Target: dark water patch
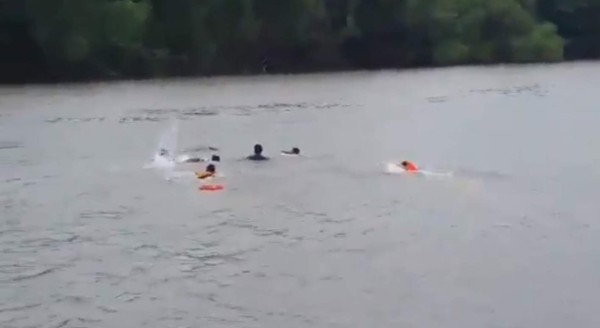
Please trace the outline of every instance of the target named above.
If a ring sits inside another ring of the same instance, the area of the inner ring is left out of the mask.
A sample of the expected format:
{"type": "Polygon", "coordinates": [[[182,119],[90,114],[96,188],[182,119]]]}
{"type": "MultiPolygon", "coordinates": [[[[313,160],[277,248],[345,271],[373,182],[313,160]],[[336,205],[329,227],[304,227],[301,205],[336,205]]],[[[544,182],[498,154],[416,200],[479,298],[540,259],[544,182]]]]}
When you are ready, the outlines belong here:
{"type": "Polygon", "coordinates": [[[184,116],[215,116],[219,114],[219,112],[218,111],[213,109],[213,110],[205,108],[199,108],[195,109],[190,109],[184,110],[181,114],[184,116]]]}
{"type": "Polygon", "coordinates": [[[45,119],[46,124],[47,123],[83,123],[100,122],[104,122],[106,119],[106,117],[56,117],[54,118],[45,119]]]}
{"type": "Polygon", "coordinates": [[[212,116],[219,115],[219,112],[238,108],[236,106],[197,106],[199,107],[178,108],[156,109],[141,109],[132,111],[135,113],[146,114],[144,115],[135,115],[131,117],[151,117],[156,118],[162,120],[169,118],[176,117],[180,119],[185,119],[186,117],[205,116],[212,116]]]}
{"type": "Polygon", "coordinates": [[[225,302],[218,300],[216,295],[212,294],[207,298],[218,307],[221,308],[235,311],[240,312],[249,312],[249,309],[241,306],[225,302]]]}
{"type": "Polygon", "coordinates": [[[324,281],[328,281],[326,282],[333,281],[343,281],[343,278],[339,276],[331,275],[327,275],[329,276],[324,276],[319,278],[319,280],[324,281]]]}
{"type": "Polygon", "coordinates": [[[98,306],[97,309],[98,309],[104,313],[109,314],[118,313],[118,310],[103,306],[98,306]]]}
{"type": "Polygon", "coordinates": [[[284,110],[297,109],[308,108],[310,105],[307,103],[272,103],[268,104],[262,104],[257,106],[258,109],[270,109],[275,110],[279,109],[284,110]]]}
{"type": "Polygon", "coordinates": [[[351,107],[351,106],[347,104],[331,103],[321,103],[319,104],[315,104],[312,106],[316,109],[346,109],[351,107]]]}
{"type": "Polygon", "coordinates": [[[127,279],[127,276],[119,275],[106,272],[96,272],[94,275],[94,279],[95,283],[108,282],[110,285],[115,286],[119,285],[127,279]]]}
{"type": "Polygon", "coordinates": [[[348,223],[356,220],[354,218],[340,219],[336,219],[328,217],[325,218],[318,221],[321,223],[326,223],[339,224],[348,223]]]}
{"type": "Polygon", "coordinates": [[[68,319],[64,320],[53,326],[55,328],[61,328],[66,327],[69,323],[70,321],[71,323],[71,319],[68,319]]]}
{"type": "Polygon", "coordinates": [[[286,237],[289,231],[288,229],[261,229],[257,227],[256,226],[253,230],[255,234],[255,235],[263,237],[270,236],[279,236],[286,237]]]}
{"type": "Polygon", "coordinates": [[[148,115],[153,116],[167,116],[180,113],[178,109],[139,109],[134,112],[137,112],[148,115]]]}
{"type": "Polygon", "coordinates": [[[210,315],[208,316],[203,316],[199,317],[202,318],[210,322],[226,325],[233,327],[239,326],[244,323],[245,323],[245,321],[236,319],[230,319],[222,317],[214,316],[210,315]]]}
{"type": "Polygon", "coordinates": [[[450,99],[446,96],[431,96],[426,98],[428,102],[433,103],[443,103],[448,101],[450,99]]]}
{"type": "Polygon", "coordinates": [[[72,305],[76,305],[87,304],[91,303],[92,299],[89,297],[84,296],[66,295],[68,296],[63,296],[59,297],[56,301],[58,303],[68,303],[72,305]]]}
{"type": "Polygon", "coordinates": [[[50,328],[86,328],[90,327],[91,324],[98,324],[102,322],[102,320],[96,319],[76,318],[72,318],[74,319],[62,319],[57,323],[50,325],[50,328]]]}
{"type": "Polygon", "coordinates": [[[183,266],[179,271],[186,273],[191,273],[200,270],[219,266],[230,263],[239,263],[244,260],[242,256],[250,252],[260,250],[256,247],[250,249],[233,252],[225,253],[214,250],[202,250],[196,251],[188,250],[177,255],[177,258],[181,261],[183,266]]]}
{"type": "Polygon", "coordinates": [[[39,164],[39,162],[37,162],[37,163],[32,160],[28,159],[22,159],[24,158],[19,159],[4,157],[5,158],[0,158],[0,165],[10,166],[15,167],[28,167],[36,165],[34,164],[39,164]]]}
{"type": "Polygon", "coordinates": [[[132,115],[131,118],[139,118],[150,117],[157,120],[164,120],[175,115],[180,119],[185,119],[191,117],[216,116],[222,114],[236,116],[250,116],[255,113],[264,112],[287,112],[305,109],[314,109],[323,110],[347,108],[351,106],[337,103],[315,103],[299,102],[297,103],[267,103],[255,105],[223,105],[201,106],[188,108],[152,109],[142,109],[132,111],[143,115],[132,115]]]}
{"type": "MultiPolygon", "coordinates": [[[[327,213],[322,212],[318,212],[306,211],[301,213],[308,216],[317,217],[326,217],[328,216],[327,213]]],[[[301,212],[297,212],[295,213],[299,213],[301,212]]]]}
{"type": "Polygon", "coordinates": [[[348,105],[336,103],[314,103],[300,102],[298,103],[275,103],[261,104],[255,107],[254,109],[271,112],[289,112],[304,109],[316,109],[321,110],[338,109],[351,107],[348,105]]]}
{"type": "Polygon", "coordinates": [[[19,248],[23,250],[27,250],[48,249],[65,244],[72,243],[77,241],[81,238],[77,235],[68,235],[70,236],[65,236],[61,238],[55,238],[49,237],[28,239],[22,240],[19,244],[19,248]]]}
{"type": "Polygon", "coordinates": [[[132,248],[136,251],[144,250],[148,249],[155,250],[159,249],[158,246],[154,245],[143,244],[132,248]]]}
{"type": "Polygon", "coordinates": [[[370,234],[375,231],[375,228],[369,228],[364,230],[360,233],[363,235],[367,235],[370,234]]]}
{"type": "Polygon", "coordinates": [[[141,298],[141,293],[125,292],[116,296],[115,298],[126,303],[129,303],[134,302],[137,300],[141,298]]]}
{"type": "Polygon", "coordinates": [[[41,306],[41,303],[35,303],[33,304],[29,304],[25,305],[15,306],[4,308],[0,308],[0,313],[11,312],[18,312],[20,311],[32,309],[41,306]]]}
{"type": "Polygon", "coordinates": [[[237,262],[242,261],[241,255],[246,252],[237,252],[226,254],[228,253],[221,253],[217,251],[211,251],[199,252],[195,254],[191,251],[187,251],[178,255],[182,259],[195,260],[210,265],[217,262],[237,262]]]}
{"type": "Polygon", "coordinates": [[[40,271],[22,274],[8,280],[11,282],[16,282],[34,279],[37,278],[50,274],[62,268],[62,266],[55,266],[57,267],[53,267],[45,269],[40,271]]]}
{"type": "Polygon", "coordinates": [[[194,152],[200,152],[215,151],[219,151],[219,149],[218,147],[202,145],[196,145],[198,146],[193,146],[183,149],[184,154],[185,153],[194,152]]]}
{"type": "Polygon", "coordinates": [[[128,117],[124,117],[120,118],[118,122],[122,124],[132,123],[143,122],[159,122],[167,120],[167,118],[164,118],[152,116],[130,116],[128,117]]]}
{"type": "Polygon", "coordinates": [[[152,258],[156,259],[158,258],[169,257],[173,254],[171,252],[166,250],[162,249],[156,245],[143,244],[135,247],[134,247],[128,251],[131,253],[135,253],[135,254],[152,258]]]}
{"type": "Polygon", "coordinates": [[[548,95],[548,91],[541,88],[540,84],[532,84],[534,85],[517,86],[501,88],[474,89],[470,90],[469,93],[486,94],[494,94],[511,96],[515,96],[525,94],[530,94],[541,97],[548,95]]]}
{"type": "Polygon", "coordinates": [[[284,236],[288,233],[289,229],[270,229],[262,228],[256,225],[248,223],[240,223],[232,222],[228,224],[230,226],[244,229],[248,229],[252,230],[255,235],[260,236],[284,236]]]}
{"type": "Polygon", "coordinates": [[[13,141],[0,141],[0,150],[5,150],[18,149],[23,148],[23,144],[19,142],[13,141]]]}
{"type": "Polygon", "coordinates": [[[332,254],[339,253],[344,253],[361,254],[365,254],[367,253],[367,249],[359,248],[337,248],[329,250],[328,249],[328,253],[334,253],[332,254]]]}
{"type": "Polygon", "coordinates": [[[215,241],[211,242],[204,242],[196,241],[197,243],[200,247],[192,248],[188,248],[188,251],[202,251],[207,249],[214,248],[219,246],[219,242],[215,241]]]}
{"type": "Polygon", "coordinates": [[[21,178],[8,178],[4,180],[3,179],[2,183],[7,183],[18,182],[22,180],[21,178]]]}
{"type": "Polygon", "coordinates": [[[103,219],[118,220],[122,219],[123,214],[122,212],[114,211],[98,211],[96,212],[87,212],[81,213],[79,217],[82,219],[103,219]]]}
{"type": "Polygon", "coordinates": [[[15,236],[24,232],[24,230],[19,228],[6,228],[8,229],[4,229],[0,230],[0,237],[4,235],[10,235],[15,236]]]}
{"type": "Polygon", "coordinates": [[[300,320],[305,323],[310,325],[307,326],[312,326],[316,323],[315,319],[303,314],[290,312],[286,311],[268,311],[264,313],[264,314],[270,317],[278,317],[289,320],[290,319],[295,319],[300,320]]]}
{"type": "Polygon", "coordinates": [[[39,325],[35,326],[36,325],[31,325],[25,326],[21,324],[22,325],[12,325],[15,323],[21,321],[21,322],[26,320],[30,317],[26,315],[18,315],[20,316],[15,316],[5,320],[0,320],[0,327],[5,328],[21,328],[25,327],[29,328],[40,327],[39,325]]]}
{"type": "Polygon", "coordinates": [[[92,219],[115,220],[120,220],[134,212],[131,209],[124,207],[120,210],[104,211],[105,210],[97,211],[89,211],[83,212],[79,214],[79,218],[85,220],[92,219]]]}
{"type": "MultiPolygon", "coordinates": [[[[227,227],[229,224],[227,221],[224,221],[206,226],[205,231],[208,234],[210,234],[218,232],[223,228],[227,227]]],[[[204,214],[203,216],[200,217],[204,217],[204,214]]]]}

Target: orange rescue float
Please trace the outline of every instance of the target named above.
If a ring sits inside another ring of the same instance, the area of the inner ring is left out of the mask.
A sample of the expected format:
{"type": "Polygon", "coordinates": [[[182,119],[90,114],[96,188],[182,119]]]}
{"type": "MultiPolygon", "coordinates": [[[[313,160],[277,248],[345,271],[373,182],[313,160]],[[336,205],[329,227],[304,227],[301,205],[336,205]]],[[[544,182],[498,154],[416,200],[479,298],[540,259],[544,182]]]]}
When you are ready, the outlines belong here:
{"type": "Polygon", "coordinates": [[[409,161],[403,161],[401,164],[402,167],[408,172],[412,173],[416,173],[420,170],[418,168],[413,162],[409,161]]]}
{"type": "Polygon", "coordinates": [[[199,187],[199,190],[204,191],[220,191],[224,189],[224,186],[219,184],[206,184],[208,185],[203,185],[199,187]]]}

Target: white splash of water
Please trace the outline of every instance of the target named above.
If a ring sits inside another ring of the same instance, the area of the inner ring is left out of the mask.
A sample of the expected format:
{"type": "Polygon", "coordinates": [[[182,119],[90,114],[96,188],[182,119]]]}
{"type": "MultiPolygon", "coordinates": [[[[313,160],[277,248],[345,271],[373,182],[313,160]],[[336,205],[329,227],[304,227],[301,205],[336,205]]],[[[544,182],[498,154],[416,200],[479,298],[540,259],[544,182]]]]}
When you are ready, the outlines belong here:
{"type": "Polygon", "coordinates": [[[453,172],[439,172],[435,171],[423,170],[422,169],[415,173],[413,172],[408,172],[398,164],[394,162],[386,162],[385,165],[385,172],[391,174],[415,174],[424,176],[429,177],[441,177],[439,178],[448,177],[453,177],[453,172]]]}
{"type": "Polygon", "coordinates": [[[152,162],[144,166],[146,168],[155,168],[172,169],[176,164],[175,160],[175,156],[177,151],[178,131],[178,121],[173,119],[170,124],[168,128],[162,133],[159,140],[158,147],[155,152],[153,158],[152,162]]]}

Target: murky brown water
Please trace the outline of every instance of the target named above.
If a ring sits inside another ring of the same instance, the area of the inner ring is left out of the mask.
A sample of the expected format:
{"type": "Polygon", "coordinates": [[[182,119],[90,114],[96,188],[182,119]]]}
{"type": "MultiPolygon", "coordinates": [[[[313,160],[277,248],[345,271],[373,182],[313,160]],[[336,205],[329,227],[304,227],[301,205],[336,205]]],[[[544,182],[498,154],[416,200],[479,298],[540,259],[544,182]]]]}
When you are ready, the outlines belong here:
{"type": "Polygon", "coordinates": [[[0,327],[175,327],[437,327],[550,328],[599,326],[600,264],[600,128],[600,64],[582,63],[547,66],[496,67],[294,76],[109,83],[0,89],[0,327]],[[161,136],[174,118],[179,124],[179,149],[205,150],[209,146],[220,147],[223,193],[200,194],[197,181],[184,175],[198,166],[179,166],[176,173],[144,167],[151,161],[161,136]],[[411,177],[384,173],[384,162],[408,157],[432,172],[452,172],[452,176],[411,177]],[[273,160],[267,163],[249,163],[241,160],[260,141],[273,160]],[[281,157],[278,151],[298,145],[306,155],[301,158],[281,157]]]}

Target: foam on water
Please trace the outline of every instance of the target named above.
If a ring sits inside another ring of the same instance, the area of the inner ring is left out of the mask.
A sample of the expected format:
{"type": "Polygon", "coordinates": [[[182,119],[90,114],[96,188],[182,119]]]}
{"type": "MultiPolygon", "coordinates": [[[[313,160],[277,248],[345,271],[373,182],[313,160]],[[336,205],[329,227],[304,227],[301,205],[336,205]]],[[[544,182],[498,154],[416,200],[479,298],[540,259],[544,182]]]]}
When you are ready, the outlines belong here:
{"type": "Polygon", "coordinates": [[[300,157],[303,155],[295,154],[290,154],[282,152],[281,151],[281,156],[288,157],[300,157]]]}

